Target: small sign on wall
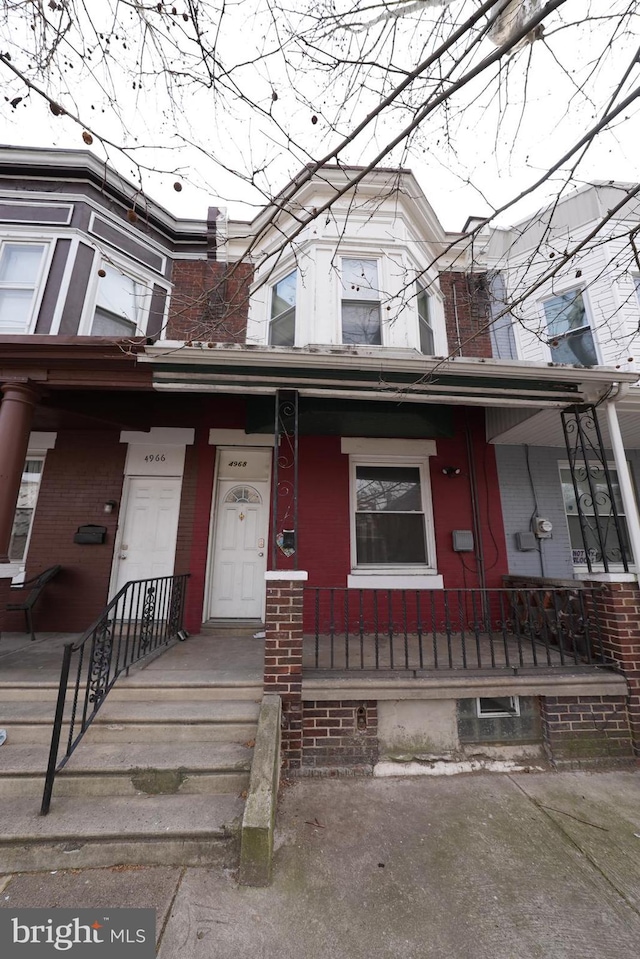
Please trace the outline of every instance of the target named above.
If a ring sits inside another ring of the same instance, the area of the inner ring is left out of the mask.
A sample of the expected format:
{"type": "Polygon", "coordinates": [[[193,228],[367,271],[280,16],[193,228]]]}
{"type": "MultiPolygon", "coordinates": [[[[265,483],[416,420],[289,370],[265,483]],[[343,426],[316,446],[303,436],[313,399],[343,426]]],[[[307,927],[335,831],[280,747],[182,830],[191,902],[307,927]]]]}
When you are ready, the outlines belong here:
{"type": "Polygon", "coordinates": [[[184,467],[185,446],[143,445],[137,445],[129,444],[125,471],[126,475],[156,476],[182,476],[184,467]]]}

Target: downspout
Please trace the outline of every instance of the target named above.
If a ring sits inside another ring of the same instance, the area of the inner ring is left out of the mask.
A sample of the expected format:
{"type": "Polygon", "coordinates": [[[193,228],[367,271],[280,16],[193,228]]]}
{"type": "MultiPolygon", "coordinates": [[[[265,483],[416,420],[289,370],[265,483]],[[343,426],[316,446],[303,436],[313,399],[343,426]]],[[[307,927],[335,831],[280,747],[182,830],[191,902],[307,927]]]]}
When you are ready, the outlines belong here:
{"type": "Polygon", "coordinates": [[[451,284],[454,313],[454,317],[456,330],[457,348],[457,352],[459,356],[462,356],[462,347],[459,322],[459,317],[457,303],[457,299],[455,278],[455,274],[451,284]]]}
{"type": "Polygon", "coordinates": [[[637,578],[640,568],[640,520],[634,488],[627,460],[616,408],[616,402],[628,391],[628,384],[617,384],[616,394],[606,402],[605,409],[609,434],[625,514],[637,578]]]}
{"type": "Polygon", "coordinates": [[[468,409],[465,413],[465,432],[467,452],[469,481],[471,497],[474,544],[474,552],[477,568],[479,586],[484,591],[486,587],[486,578],[484,552],[479,511],[479,502],[477,480],[473,451],[472,435],[468,419],[468,409]]]}

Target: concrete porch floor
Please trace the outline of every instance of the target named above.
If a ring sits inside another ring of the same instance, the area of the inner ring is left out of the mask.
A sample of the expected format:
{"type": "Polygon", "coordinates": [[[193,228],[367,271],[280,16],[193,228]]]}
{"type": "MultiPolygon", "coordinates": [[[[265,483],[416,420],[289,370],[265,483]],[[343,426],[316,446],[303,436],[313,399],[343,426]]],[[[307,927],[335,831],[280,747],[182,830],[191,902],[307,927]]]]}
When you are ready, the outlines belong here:
{"type": "MultiPolygon", "coordinates": [[[[122,675],[117,684],[154,685],[194,685],[261,684],[264,650],[263,640],[250,637],[225,638],[208,635],[193,635],[186,642],[177,644],[132,668],[129,677],[122,675]]],[[[81,634],[59,633],[40,633],[34,643],[24,633],[6,633],[0,637],[0,684],[58,686],[64,645],[78,640],[81,634]]]]}
{"type": "MultiPolygon", "coordinates": [[[[504,654],[504,647],[491,650],[485,636],[480,645],[470,641],[465,652],[467,668],[459,642],[448,651],[444,637],[438,636],[437,657],[435,661],[433,643],[425,639],[422,668],[415,638],[411,637],[406,649],[402,637],[396,636],[393,643],[394,656],[392,667],[388,637],[380,637],[377,670],[374,637],[366,636],[363,648],[355,637],[350,639],[348,659],[344,639],[332,643],[329,636],[321,636],[317,645],[314,636],[308,634],[304,639],[303,667],[306,680],[324,679],[325,683],[334,679],[339,687],[358,686],[366,676],[370,683],[377,678],[387,683],[403,685],[414,676],[428,677],[435,683],[470,677],[479,681],[493,678],[507,681],[517,673],[542,676],[597,675],[614,678],[610,670],[575,663],[568,653],[563,666],[557,649],[546,650],[543,644],[537,647],[537,663],[534,664],[531,645],[525,649],[521,660],[517,643],[510,642],[508,666],[504,654]]],[[[121,676],[117,685],[153,686],[172,685],[203,686],[262,685],[264,650],[264,640],[252,636],[197,634],[166,649],[161,649],[149,659],[131,668],[129,677],[121,676]]],[[[56,632],[39,634],[35,643],[24,633],[5,633],[0,638],[0,684],[58,687],[64,644],[78,641],[80,634],[56,632]]]]}

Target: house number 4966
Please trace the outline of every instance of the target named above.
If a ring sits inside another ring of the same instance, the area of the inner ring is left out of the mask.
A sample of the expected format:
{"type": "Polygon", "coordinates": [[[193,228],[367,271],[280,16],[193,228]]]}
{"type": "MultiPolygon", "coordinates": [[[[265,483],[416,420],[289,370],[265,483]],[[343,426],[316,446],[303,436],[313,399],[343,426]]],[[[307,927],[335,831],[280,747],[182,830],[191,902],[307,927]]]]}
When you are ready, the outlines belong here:
{"type": "Polygon", "coordinates": [[[151,453],[146,455],[144,459],[146,463],[157,462],[165,462],[166,458],[165,454],[155,454],[151,453]]]}
{"type": "Polygon", "coordinates": [[[231,461],[228,465],[231,467],[246,467],[247,465],[247,461],[231,461]]]}

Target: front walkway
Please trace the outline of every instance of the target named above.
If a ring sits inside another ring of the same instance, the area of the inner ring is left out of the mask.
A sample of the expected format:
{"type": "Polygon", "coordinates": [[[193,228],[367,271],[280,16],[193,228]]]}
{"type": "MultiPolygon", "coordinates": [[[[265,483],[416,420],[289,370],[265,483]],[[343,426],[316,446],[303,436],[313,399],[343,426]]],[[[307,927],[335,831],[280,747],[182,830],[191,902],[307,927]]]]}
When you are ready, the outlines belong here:
{"type": "Polygon", "coordinates": [[[160,959],[389,959],[586,959],[619,959],[637,954],[640,937],[640,806],[637,802],[640,774],[615,772],[459,776],[412,780],[301,780],[283,791],[277,834],[273,885],[265,890],[237,886],[234,874],[217,869],[163,867],[61,871],[15,876],[0,884],[0,908],[53,907],[155,907],[160,959]]]}

